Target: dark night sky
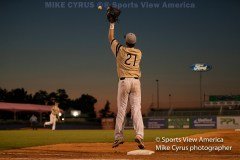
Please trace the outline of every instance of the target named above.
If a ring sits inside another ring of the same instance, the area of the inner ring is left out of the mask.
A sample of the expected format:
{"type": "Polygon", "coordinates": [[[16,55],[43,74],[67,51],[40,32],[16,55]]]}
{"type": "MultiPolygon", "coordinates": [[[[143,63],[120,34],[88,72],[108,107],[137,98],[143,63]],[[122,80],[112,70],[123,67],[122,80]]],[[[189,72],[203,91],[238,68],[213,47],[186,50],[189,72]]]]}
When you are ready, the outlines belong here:
{"type": "MultiPolygon", "coordinates": [[[[99,100],[97,107],[102,107],[106,100],[111,100],[112,110],[116,110],[117,78],[115,62],[110,50],[107,37],[109,26],[105,16],[106,10],[100,11],[95,8],[46,8],[44,3],[51,1],[35,0],[0,0],[0,55],[1,59],[0,68],[0,87],[8,89],[23,87],[31,93],[41,90],[54,91],[59,88],[65,88],[71,98],[75,98],[86,92],[94,96],[99,100]]],[[[168,107],[168,95],[172,94],[173,107],[194,107],[199,105],[199,74],[191,71],[189,67],[192,63],[201,62],[211,64],[214,69],[203,74],[203,89],[206,94],[240,94],[240,2],[236,0],[207,0],[169,1],[149,1],[158,3],[169,2],[190,2],[195,4],[195,8],[187,9],[168,8],[146,9],[140,7],[123,9],[120,18],[120,24],[116,24],[116,38],[124,44],[123,35],[128,32],[135,32],[138,38],[137,47],[143,51],[142,72],[142,99],[143,109],[147,109],[152,101],[156,102],[156,79],[159,79],[160,93],[160,107],[168,107]]],[[[141,1],[127,1],[139,3],[141,1]]],[[[67,3],[69,1],[61,1],[67,3]]]]}

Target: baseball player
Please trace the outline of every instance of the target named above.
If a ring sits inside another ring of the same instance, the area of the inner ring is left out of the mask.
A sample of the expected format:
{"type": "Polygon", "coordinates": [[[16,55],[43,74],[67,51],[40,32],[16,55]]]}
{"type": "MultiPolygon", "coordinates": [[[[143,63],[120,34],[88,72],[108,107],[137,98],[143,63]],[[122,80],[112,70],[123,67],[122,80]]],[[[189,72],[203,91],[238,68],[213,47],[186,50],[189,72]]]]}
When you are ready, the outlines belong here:
{"type": "Polygon", "coordinates": [[[46,125],[52,125],[52,130],[55,130],[56,128],[56,122],[58,121],[58,117],[60,112],[60,110],[58,106],[58,103],[55,103],[51,109],[50,120],[49,122],[45,122],[44,124],[44,128],[46,125]]]}
{"type": "Polygon", "coordinates": [[[136,134],[135,138],[135,142],[137,142],[139,148],[144,149],[143,139],[144,137],[144,128],[141,110],[141,88],[140,79],[141,75],[140,68],[140,64],[142,53],[139,49],[134,48],[137,41],[135,34],[129,32],[125,37],[126,46],[121,45],[114,37],[114,32],[115,22],[113,19],[116,17],[111,17],[111,15],[114,15],[114,11],[109,11],[110,15],[107,14],[110,25],[108,37],[110,44],[111,49],[116,59],[118,77],[119,79],[118,86],[117,105],[118,109],[117,113],[115,129],[115,140],[112,146],[113,148],[118,146],[124,143],[123,131],[124,127],[124,121],[126,113],[128,103],[131,107],[131,112],[133,120],[134,129],[136,134]]]}

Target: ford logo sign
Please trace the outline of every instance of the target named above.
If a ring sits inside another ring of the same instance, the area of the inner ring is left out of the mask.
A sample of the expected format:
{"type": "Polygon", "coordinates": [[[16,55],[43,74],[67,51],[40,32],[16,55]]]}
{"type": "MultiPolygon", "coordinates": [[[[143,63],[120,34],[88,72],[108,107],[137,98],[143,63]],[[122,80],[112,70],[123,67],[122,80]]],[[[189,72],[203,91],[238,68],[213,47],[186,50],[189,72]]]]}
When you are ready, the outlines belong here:
{"type": "Polygon", "coordinates": [[[208,71],[212,69],[212,66],[207,64],[201,63],[198,63],[191,65],[191,67],[190,67],[192,71],[199,72],[204,72],[208,71]]]}

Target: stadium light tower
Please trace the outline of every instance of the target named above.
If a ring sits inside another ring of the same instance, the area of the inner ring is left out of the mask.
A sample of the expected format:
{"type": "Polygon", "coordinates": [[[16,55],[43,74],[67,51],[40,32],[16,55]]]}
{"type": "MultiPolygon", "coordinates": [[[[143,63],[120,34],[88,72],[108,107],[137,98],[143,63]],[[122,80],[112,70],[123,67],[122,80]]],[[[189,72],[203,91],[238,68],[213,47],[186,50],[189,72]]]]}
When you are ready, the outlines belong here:
{"type": "Polygon", "coordinates": [[[190,66],[192,67],[190,67],[192,71],[197,72],[199,72],[199,80],[200,78],[199,83],[199,90],[200,94],[199,92],[200,100],[200,107],[203,107],[202,102],[202,72],[206,72],[211,70],[212,68],[212,66],[204,63],[196,63],[192,65],[190,66]]]}
{"type": "Polygon", "coordinates": [[[171,96],[173,95],[169,94],[169,109],[173,108],[170,106],[172,106],[171,101],[171,96]]]}
{"type": "Polygon", "coordinates": [[[157,86],[157,109],[159,109],[159,82],[158,84],[159,80],[158,79],[156,80],[157,86]]]}

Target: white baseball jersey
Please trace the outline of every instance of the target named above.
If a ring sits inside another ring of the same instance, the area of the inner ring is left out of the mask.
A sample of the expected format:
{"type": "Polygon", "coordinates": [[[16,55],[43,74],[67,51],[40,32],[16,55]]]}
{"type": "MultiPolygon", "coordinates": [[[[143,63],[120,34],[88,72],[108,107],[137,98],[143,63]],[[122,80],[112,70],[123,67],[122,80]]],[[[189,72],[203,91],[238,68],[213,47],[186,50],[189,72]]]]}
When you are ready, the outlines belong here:
{"type": "Polygon", "coordinates": [[[122,46],[118,41],[114,39],[110,44],[111,45],[111,49],[116,58],[118,77],[122,79],[120,80],[119,81],[118,86],[118,90],[117,103],[118,111],[116,119],[115,132],[115,139],[123,138],[124,121],[128,104],[130,104],[131,108],[131,112],[133,121],[134,128],[136,133],[136,136],[140,136],[143,140],[144,133],[144,129],[142,116],[141,109],[141,84],[139,79],[141,76],[140,67],[140,63],[142,55],[141,51],[138,49],[134,48],[130,48],[122,46]]]}

